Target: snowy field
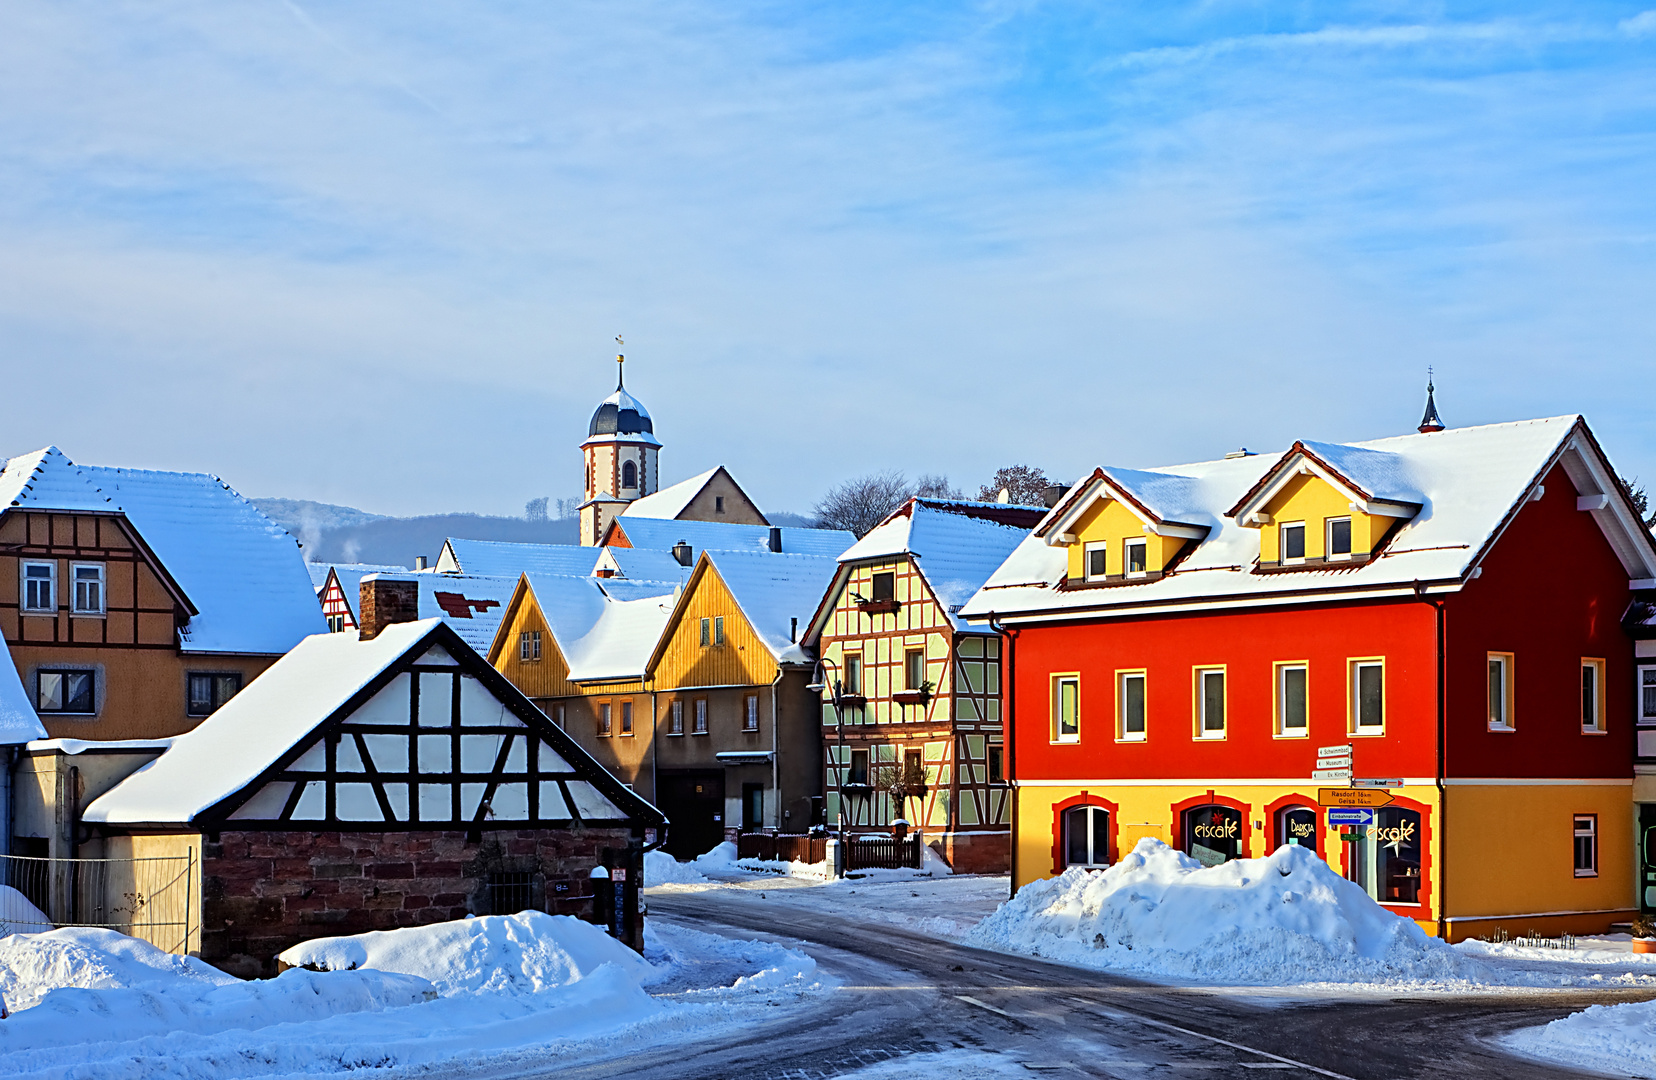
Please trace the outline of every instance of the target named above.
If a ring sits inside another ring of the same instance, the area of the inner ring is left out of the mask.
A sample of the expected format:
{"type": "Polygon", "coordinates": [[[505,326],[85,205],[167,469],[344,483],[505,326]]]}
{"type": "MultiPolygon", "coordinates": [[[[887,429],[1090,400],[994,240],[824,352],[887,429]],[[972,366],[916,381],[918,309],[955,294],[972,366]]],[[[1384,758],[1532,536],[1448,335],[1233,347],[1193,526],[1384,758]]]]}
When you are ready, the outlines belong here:
{"type": "Polygon", "coordinates": [[[73,929],[0,938],[0,989],[13,1012],[0,1026],[0,1076],[24,1078],[123,1080],[163,1075],[178,1078],[324,1074],[374,1067],[378,1076],[483,1061],[502,1068],[588,1060],[730,1031],[832,988],[809,957],[776,945],[738,941],[676,927],[650,927],[643,958],[581,921],[531,912],[305,943],[282,956],[295,966],[273,980],[241,982],[199,961],[170,955],[110,931],[73,929]]]}

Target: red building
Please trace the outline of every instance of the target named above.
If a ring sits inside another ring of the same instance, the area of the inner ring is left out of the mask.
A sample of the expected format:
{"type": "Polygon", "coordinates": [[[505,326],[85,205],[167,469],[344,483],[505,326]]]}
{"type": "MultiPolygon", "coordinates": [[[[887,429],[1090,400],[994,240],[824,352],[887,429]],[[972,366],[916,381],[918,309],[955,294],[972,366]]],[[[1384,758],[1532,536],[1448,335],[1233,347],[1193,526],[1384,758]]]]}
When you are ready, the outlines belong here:
{"type": "Polygon", "coordinates": [[[1300,442],[1278,458],[1250,456],[1149,471],[1101,468],[1075,486],[962,612],[1002,628],[1011,691],[1009,768],[1014,789],[1014,885],[1076,866],[1104,866],[1145,837],[1157,837],[1207,863],[1266,854],[1282,843],[1304,843],[1391,908],[1452,939],[1486,933],[1502,924],[1515,931],[1601,930],[1635,911],[1635,653],[1625,619],[1639,591],[1656,587],[1656,548],[1584,420],[1571,416],[1343,445],[1300,442]],[[1380,803],[1365,822],[1331,823],[1327,803],[1367,798],[1380,803]],[[1350,778],[1376,784],[1352,796],[1350,778]]]}

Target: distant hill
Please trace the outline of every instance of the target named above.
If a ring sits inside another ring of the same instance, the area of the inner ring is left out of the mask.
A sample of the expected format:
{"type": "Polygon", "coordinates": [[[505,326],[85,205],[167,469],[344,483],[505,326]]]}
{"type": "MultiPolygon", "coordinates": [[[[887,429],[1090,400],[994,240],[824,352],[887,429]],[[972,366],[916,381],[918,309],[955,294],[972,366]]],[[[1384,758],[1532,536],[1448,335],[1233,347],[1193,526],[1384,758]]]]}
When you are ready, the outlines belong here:
{"type": "MultiPolygon", "coordinates": [[[[574,545],[579,539],[579,520],[573,517],[534,521],[523,518],[459,513],[403,518],[372,514],[349,507],[298,499],[262,498],[249,501],[298,538],[307,560],[315,562],[357,562],[413,566],[417,556],[424,555],[434,564],[445,540],[450,536],[481,540],[574,545]]],[[[777,526],[810,527],[811,519],[793,513],[779,512],[766,515],[777,526]]]]}

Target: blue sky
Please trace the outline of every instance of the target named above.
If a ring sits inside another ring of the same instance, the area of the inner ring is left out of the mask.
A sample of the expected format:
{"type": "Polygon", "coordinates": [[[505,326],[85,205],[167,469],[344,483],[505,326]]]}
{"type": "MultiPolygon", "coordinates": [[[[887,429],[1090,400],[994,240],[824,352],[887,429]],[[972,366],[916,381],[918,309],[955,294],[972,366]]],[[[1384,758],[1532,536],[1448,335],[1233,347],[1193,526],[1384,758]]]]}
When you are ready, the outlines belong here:
{"type": "Polygon", "coordinates": [[[1073,477],[1095,464],[1163,465],[1308,438],[1351,441],[1412,430],[1430,364],[1451,425],[1583,411],[1622,470],[1656,483],[1656,12],[1636,4],[796,4],[675,0],[536,4],[268,2],[14,3],[0,14],[0,365],[15,390],[1,455],[53,442],[84,462],[217,471],[246,494],[318,498],[387,513],[520,511],[526,498],[576,494],[586,417],[613,385],[612,336],[627,336],[629,385],[655,414],[667,481],[725,463],[766,508],[804,510],[834,480],[879,467],[943,473],[972,486],[1010,461],[1073,477]]]}

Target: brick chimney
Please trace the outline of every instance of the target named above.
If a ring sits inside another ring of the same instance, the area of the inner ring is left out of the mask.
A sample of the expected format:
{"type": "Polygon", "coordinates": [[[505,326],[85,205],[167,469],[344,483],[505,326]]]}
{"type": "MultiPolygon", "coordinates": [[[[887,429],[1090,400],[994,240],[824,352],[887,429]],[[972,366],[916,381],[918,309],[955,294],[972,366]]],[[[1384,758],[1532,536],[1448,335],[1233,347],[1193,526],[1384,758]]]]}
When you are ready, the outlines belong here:
{"type": "Polygon", "coordinates": [[[387,626],[397,623],[416,621],[418,617],[418,581],[377,574],[364,577],[360,583],[359,606],[359,640],[372,640],[387,626]]]}

